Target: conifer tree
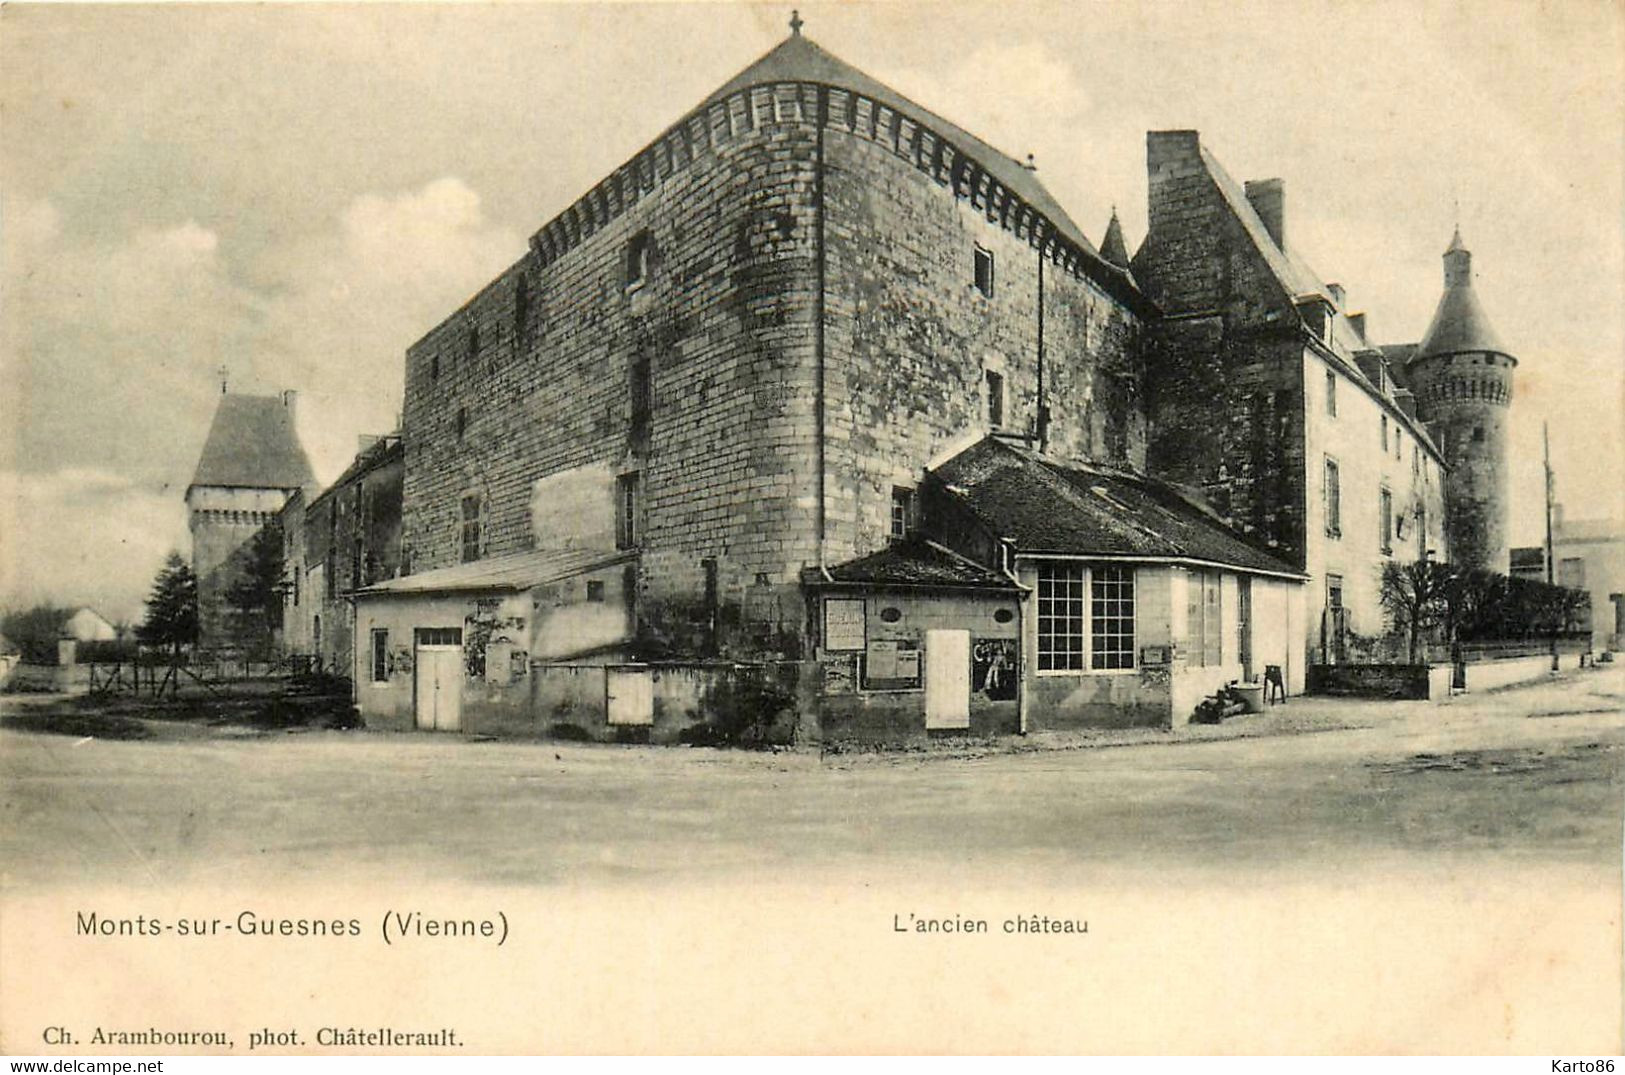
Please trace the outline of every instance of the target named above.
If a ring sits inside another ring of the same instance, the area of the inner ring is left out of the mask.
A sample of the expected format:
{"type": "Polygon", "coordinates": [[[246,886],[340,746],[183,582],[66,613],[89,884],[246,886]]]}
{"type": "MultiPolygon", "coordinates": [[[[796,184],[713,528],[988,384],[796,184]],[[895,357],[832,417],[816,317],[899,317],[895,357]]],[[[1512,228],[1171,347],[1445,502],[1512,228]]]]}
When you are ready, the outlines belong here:
{"type": "Polygon", "coordinates": [[[147,617],[136,633],[141,641],[147,644],[169,646],[177,656],[182,646],[197,641],[199,624],[197,580],[189,564],[176,552],[171,552],[164,566],[157,575],[147,602],[147,617]]]}

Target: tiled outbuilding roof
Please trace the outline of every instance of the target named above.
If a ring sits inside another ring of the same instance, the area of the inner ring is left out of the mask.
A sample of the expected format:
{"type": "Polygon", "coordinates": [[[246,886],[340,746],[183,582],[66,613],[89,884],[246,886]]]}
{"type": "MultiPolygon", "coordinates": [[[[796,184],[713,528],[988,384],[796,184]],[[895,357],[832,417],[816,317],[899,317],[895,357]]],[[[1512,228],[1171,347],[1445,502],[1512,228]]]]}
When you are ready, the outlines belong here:
{"type": "Polygon", "coordinates": [[[940,545],[920,537],[911,537],[870,555],[830,567],[828,580],[814,567],[803,571],[803,581],[810,586],[851,585],[871,587],[1014,590],[1016,586],[1009,578],[974,562],[940,545]]]}
{"type": "Polygon", "coordinates": [[[1140,475],[1085,464],[1057,461],[990,436],[964,451],[933,472],[933,477],[964,504],[993,535],[1014,545],[1018,554],[1158,560],[1220,565],[1262,574],[1302,577],[1302,573],[1269,551],[1257,547],[1169,485],[1140,475]]]}
{"type": "Polygon", "coordinates": [[[297,489],[314,483],[314,474],[294,428],[293,409],[277,396],[226,394],[220,400],[192,481],[192,485],[279,489],[297,489]]]}

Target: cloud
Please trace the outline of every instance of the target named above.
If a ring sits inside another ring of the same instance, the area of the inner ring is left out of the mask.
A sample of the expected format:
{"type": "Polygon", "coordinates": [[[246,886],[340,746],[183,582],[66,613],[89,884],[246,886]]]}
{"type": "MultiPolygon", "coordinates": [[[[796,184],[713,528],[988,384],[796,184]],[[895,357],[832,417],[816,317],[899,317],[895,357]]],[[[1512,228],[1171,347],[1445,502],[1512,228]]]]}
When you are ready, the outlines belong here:
{"type": "Polygon", "coordinates": [[[405,349],[525,252],[524,236],[486,221],[479,194],[457,177],[443,177],[412,191],[358,196],[343,211],[332,230],[276,253],[271,273],[284,283],[263,306],[263,360],[255,363],[251,376],[268,390],[287,387],[300,390],[300,433],[321,480],[332,480],[354,456],[357,434],[393,431],[401,405],[405,349]]]}
{"type": "Polygon", "coordinates": [[[162,487],[143,487],[116,473],[84,468],[74,468],[51,474],[0,472],[0,518],[7,519],[5,542],[0,547],[0,606],[15,608],[46,601],[62,604],[91,604],[116,620],[140,621],[145,591],[170,549],[187,550],[188,536],[183,513],[177,510],[178,493],[162,487]]]}
{"type": "Polygon", "coordinates": [[[226,369],[233,392],[300,391],[300,433],[321,481],[333,479],[354,455],[357,434],[390,431],[400,408],[404,349],[524,251],[523,236],[485,221],[479,194],[456,177],[443,177],[409,191],[358,195],[318,233],[289,237],[241,267],[232,262],[231,236],[189,219],[108,235],[75,225],[47,199],[6,198],[0,283],[7,314],[0,332],[0,370],[15,389],[0,446],[0,520],[6,521],[0,597],[76,595],[127,611],[135,607],[168,549],[188,547],[182,498],[218,400],[220,369],[226,369]]]}

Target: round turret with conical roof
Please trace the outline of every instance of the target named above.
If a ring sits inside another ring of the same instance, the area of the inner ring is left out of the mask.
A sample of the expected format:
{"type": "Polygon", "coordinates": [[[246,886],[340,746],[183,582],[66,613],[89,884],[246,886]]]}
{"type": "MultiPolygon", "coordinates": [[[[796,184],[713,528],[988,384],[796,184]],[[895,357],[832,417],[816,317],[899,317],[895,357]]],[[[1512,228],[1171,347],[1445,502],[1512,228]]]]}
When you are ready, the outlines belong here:
{"type": "Polygon", "coordinates": [[[1472,285],[1471,255],[1457,229],[1443,257],[1445,289],[1428,329],[1407,369],[1417,399],[1418,415],[1431,428],[1448,468],[1445,491],[1449,559],[1461,566],[1509,572],[1507,422],[1517,361],[1498,338],[1472,285]]]}

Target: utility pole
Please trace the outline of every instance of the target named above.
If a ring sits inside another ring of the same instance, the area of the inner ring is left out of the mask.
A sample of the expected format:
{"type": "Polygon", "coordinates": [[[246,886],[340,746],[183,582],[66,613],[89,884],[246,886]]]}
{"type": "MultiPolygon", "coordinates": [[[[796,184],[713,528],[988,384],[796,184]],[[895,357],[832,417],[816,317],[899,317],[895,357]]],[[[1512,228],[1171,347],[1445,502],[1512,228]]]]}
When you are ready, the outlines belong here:
{"type": "Polygon", "coordinates": [[[1549,423],[1543,422],[1543,448],[1545,487],[1545,564],[1546,581],[1548,585],[1554,584],[1553,543],[1553,474],[1550,461],[1549,442],[1549,423]]]}

